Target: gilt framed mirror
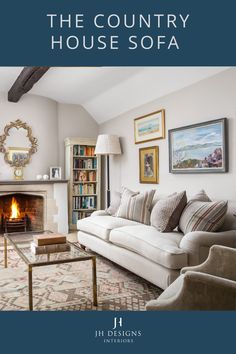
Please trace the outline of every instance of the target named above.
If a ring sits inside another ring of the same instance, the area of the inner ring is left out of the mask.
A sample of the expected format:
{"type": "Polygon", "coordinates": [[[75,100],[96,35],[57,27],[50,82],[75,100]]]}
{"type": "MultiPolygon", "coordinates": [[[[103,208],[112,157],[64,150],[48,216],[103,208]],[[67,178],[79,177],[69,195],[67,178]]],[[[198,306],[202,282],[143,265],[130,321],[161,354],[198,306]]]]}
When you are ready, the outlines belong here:
{"type": "Polygon", "coordinates": [[[0,150],[4,155],[4,161],[14,168],[14,177],[17,179],[23,179],[23,167],[30,163],[31,158],[34,153],[37,152],[38,144],[38,140],[33,136],[31,127],[26,123],[18,119],[18,120],[11,122],[5,126],[4,130],[4,134],[0,136],[0,150]]]}

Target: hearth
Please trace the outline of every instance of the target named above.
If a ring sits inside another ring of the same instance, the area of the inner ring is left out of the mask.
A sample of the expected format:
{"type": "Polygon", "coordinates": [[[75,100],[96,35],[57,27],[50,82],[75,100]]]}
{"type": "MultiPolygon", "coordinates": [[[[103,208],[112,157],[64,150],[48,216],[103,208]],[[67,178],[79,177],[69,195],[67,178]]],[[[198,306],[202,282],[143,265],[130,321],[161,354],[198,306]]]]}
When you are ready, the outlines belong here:
{"type": "Polygon", "coordinates": [[[9,218],[9,210],[12,198],[15,195],[18,202],[20,202],[22,209],[30,219],[30,224],[27,229],[34,231],[49,230],[56,232],[68,234],[68,184],[66,180],[25,180],[21,181],[13,180],[6,181],[0,180],[0,233],[3,233],[3,227],[1,221],[1,216],[7,211],[9,218]],[[9,196],[8,203],[5,196],[9,196]],[[18,198],[23,198],[19,200],[18,198]]]}
{"type": "Polygon", "coordinates": [[[8,233],[11,232],[23,231],[27,231],[28,227],[27,227],[29,223],[27,215],[23,216],[25,217],[19,218],[4,218],[3,216],[3,226],[4,232],[8,233]]]}
{"type": "Polygon", "coordinates": [[[1,233],[6,232],[34,231],[43,230],[43,197],[41,196],[24,193],[11,193],[0,196],[0,210],[1,220],[0,231],[1,233]]]}

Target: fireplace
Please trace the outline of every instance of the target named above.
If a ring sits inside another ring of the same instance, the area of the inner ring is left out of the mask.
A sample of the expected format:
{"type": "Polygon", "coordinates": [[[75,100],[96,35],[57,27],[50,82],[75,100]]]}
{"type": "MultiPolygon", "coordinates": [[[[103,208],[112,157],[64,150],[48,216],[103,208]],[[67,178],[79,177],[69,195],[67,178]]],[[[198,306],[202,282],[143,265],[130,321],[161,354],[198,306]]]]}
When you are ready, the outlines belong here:
{"type": "Polygon", "coordinates": [[[34,231],[43,230],[44,224],[44,199],[42,196],[29,194],[30,193],[8,193],[0,196],[0,212],[1,220],[0,233],[7,232],[34,231]]]}
{"type": "MultiPolygon", "coordinates": [[[[53,232],[68,233],[68,184],[66,180],[54,180],[36,181],[38,180],[30,181],[31,180],[17,181],[13,180],[7,181],[0,180],[0,217],[5,214],[5,216],[9,217],[10,209],[10,205],[14,196],[20,204],[22,209],[21,211],[30,219],[30,224],[27,225],[27,230],[49,230],[53,232]]],[[[1,234],[4,232],[0,218],[0,228],[2,228],[1,234]]]]}

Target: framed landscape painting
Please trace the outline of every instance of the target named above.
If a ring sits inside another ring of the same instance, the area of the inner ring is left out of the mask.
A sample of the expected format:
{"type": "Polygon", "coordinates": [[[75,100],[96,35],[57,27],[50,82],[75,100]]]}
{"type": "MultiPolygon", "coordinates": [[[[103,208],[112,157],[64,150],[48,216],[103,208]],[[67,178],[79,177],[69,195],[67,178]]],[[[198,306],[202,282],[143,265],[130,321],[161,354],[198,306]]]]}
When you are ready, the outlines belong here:
{"type": "Polygon", "coordinates": [[[227,130],[227,118],[224,118],[202,123],[179,128],[175,129],[169,130],[169,169],[171,173],[213,173],[228,172],[228,152],[227,145],[228,147],[227,130]]]}
{"type": "Polygon", "coordinates": [[[164,109],[139,117],[134,120],[134,126],[135,144],[141,143],[153,140],[165,138],[165,113],[164,109]]]}
{"type": "Polygon", "coordinates": [[[151,183],[155,184],[159,182],[159,150],[157,146],[152,146],[154,147],[143,148],[139,149],[139,161],[140,179],[140,183],[151,183]]]}

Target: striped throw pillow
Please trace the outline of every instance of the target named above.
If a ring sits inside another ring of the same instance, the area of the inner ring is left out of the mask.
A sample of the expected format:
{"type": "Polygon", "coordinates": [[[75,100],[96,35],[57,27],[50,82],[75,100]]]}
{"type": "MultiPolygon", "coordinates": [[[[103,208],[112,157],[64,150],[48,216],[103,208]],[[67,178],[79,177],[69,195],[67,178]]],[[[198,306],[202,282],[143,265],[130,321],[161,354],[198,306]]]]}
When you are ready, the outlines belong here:
{"type": "Polygon", "coordinates": [[[135,193],[126,188],[122,192],[121,202],[118,210],[116,216],[119,217],[139,222],[145,224],[150,225],[150,210],[152,202],[155,192],[155,190],[151,190],[143,193],[135,193]]]}
{"type": "Polygon", "coordinates": [[[214,232],[218,230],[223,224],[225,216],[227,211],[227,207],[228,203],[224,201],[209,202],[193,201],[189,201],[182,214],[180,219],[179,226],[180,230],[185,234],[189,232],[196,231],[205,231],[214,232]]]}

